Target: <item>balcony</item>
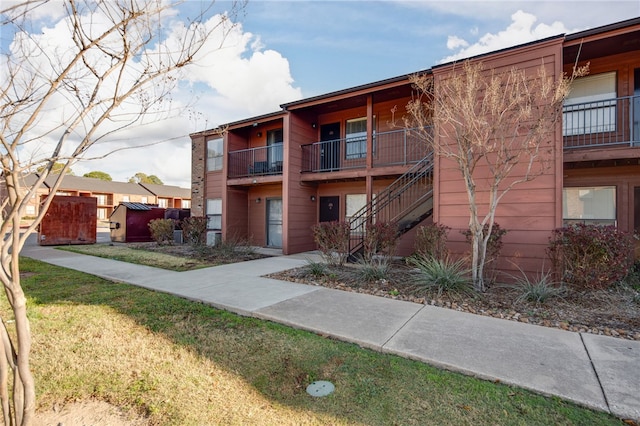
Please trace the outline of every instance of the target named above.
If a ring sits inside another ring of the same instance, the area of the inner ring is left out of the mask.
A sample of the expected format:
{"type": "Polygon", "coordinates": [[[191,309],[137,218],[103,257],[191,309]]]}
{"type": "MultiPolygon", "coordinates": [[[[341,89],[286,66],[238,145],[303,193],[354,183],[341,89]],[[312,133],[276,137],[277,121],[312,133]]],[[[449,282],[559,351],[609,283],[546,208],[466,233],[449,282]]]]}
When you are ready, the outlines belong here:
{"type": "Polygon", "coordinates": [[[228,164],[228,178],[240,178],[256,176],[260,176],[277,175],[282,174],[283,164],[283,143],[269,145],[271,146],[253,148],[231,152],[229,153],[228,164]]]}
{"type": "MultiPolygon", "coordinates": [[[[302,173],[329,172],[356,169],[363,169],[367,167],[367,137],[357,137],[331,140],[302,145],[302,173]]],[[[428,150],[426,142],[421,140],[413,129],[403,129],[395,131],[375,133],[373,137],[372,167],[377,167],[414,164],[423,158],[428,150]]]]}
{"type": "Polygon", "coordinates": [[[569,105],[563,106],[563,135],[565,151],[581,148],[628,147],[640,146],[640,97],[623,97],[607,100],[569,105]]]}

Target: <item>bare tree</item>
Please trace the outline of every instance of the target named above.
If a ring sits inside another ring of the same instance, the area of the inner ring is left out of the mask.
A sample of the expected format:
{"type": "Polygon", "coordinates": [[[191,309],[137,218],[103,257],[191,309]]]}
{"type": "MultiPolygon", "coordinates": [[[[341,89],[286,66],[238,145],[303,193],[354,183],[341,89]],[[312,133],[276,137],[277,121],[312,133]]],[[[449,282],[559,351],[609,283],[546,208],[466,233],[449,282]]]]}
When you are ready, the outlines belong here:
{"type": "Polygon", "coordinates": [[[497,207],[505,195],[515,186],[534,179],[547,171],[553,158],[558,121],[562,118],[562,104],[569,91],[571,80],[587,73],[588,67],[575,69],[571,76],[562,76],[556,79],[548,75],[546,66],[542,64],[533,72],[515,68],[504,70],[485,69],[483,63],[466,61],[461,65],[454,65],[449,74],[435,81],[432,75],[414,75],[411,80],[417,91],[417,96],[408,104],[405,125],[410,128],[426,129],[420,135],[441,159],[448,159],[455,163],[463,178],[469,205],[469,230],[471,234],[471,268],[474,287],[478,292],[486,289],[484,271],[488,243],[493,227],[497,207]]]}
{"type": "MultiPolygon", "coordinates": [[[[109,1],[71,0],[50,3],[40,0],[31,0],[9,6],[1,11],[3,37],[14,36],[11,44],[3,42],[0,110],[2,183],[3,187],[0,263],[0,277],[13,312],[13,324],[3,317],[0,323],[0,395],[5,425],[27,425],[32,422],[35,408],[34,380],[29,363],[31,340],[26,301],[20,279],[19,254],[29,234],[33,232],[44,216],[65,174],[76,160],[89,157],[87,151],[94,145],[133,125],[177,113],[171,103],[170,94],[179,81],[181,71],[208,52],[220,48],[225,36],[233,27],[235,14],[244,8],[244,2],[233,2],[227,14],[208,17],[212,3],[204,5],[191,16],[182,18],[183,25],[177,24],[175,7],[182,2],[171,0],[115,0],[109,1]],[[64,14],[58,25],[67,25],[69,40],[48,40],[39,29],[35,30],[38,15],[44,15],[43,8],[56,6],[64,14]],[[55,177],[54,182],[35,219],[25,231],[20,233],[20,224],[27,204],[48,176],[55,177]],[[34,184],[25,185],[25,175],[38,171],[34,184]],[[64,165],[53,175],[57,164],[64,165]]],[[[198,4],[190,3],[186,11],[198,9],[198,4]]]]}

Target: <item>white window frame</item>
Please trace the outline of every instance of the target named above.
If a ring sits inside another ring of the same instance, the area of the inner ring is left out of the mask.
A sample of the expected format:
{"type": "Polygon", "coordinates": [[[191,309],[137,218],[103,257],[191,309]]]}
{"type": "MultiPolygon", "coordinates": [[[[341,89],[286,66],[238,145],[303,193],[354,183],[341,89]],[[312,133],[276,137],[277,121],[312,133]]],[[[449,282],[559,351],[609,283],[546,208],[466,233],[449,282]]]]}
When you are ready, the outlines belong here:
{"type": "Polygon", "coordinates": [[[345,160],[355,159],[366,158],[367,152],[367,117],[361,117],[359,118],[346,120],[345,127],[345,160]]]}
{"type": "Polygon", "coordinates": [[[94,195],[97,199],[97,205],[102,206],[103,206],[107,205],[108,199],[108,195],[106,194],[96,194],[94,195]]]}
{"type": "Polygon", "coordinates": [[[217,171],[222,170],[223,166],[224,144],[223,138],[215,138],[207,141],[207,171],[217,171]]]}
{"type": "MultiPolygon", "coordinates": [[[[367,200],[365,192],[360,194],[347,194],[345,197],[345,218],[346,222],[350,223],[353,216],[356,213],[367,204],[367,200]]],[[[365,230],[366,219],[359,223],[350,225],[351,229],[358,233],[366,231],[365,230]]]]}
{"type": "Polygon", "coordinates": [[[206,202],[207,229],[212,230],[222,230],[222,198],[216,198],[214,199],[207,199],[206,202]]]}
{"type": "Polygon", "coordinates": [[[586,186],[584,187],[567,187],[563,188],[563,221],[565,225],[576,223],[594,224],[603,225],[616,225],[616,186],[586,186]]]}
{"type": "Polygon", "coordinates": [[[570,92],[564,101],[563,126],[563,136],[568,136],[609,132],[616,132],[617,114],[616,102],[617,94],[617,72],[608,72],[579,78],[573,81],[570,92]]]}
{"type": "Polygon", "coordinates": [[[163,208],[168,208],[168,202],[169,200],[165,198],[159,198],[158,201],[158,207],[163,208]]]}

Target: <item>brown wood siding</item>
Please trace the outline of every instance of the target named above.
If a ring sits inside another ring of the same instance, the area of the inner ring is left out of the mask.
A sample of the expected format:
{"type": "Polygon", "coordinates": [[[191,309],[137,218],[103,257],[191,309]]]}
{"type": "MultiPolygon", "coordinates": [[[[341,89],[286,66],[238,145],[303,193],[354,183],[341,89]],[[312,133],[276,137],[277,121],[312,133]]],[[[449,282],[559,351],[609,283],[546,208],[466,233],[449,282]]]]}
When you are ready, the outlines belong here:
{"type": "Polygon", "coordinates": [[[375,102],[375,95],[373,108],[376,119],[377,132],[384,132],[403,129],[404,125],[402,118],[406,113],[406,106],[411,99],[410,97],[405,97],[378,103],[375,102]],[[395,109],[395,113],[391,111],[395,109]]]}
{"type": "Polygon", "coordinates": [[[284,120],[284,148],[283,183],[282,193],[283,197],[283,254],[290,254],[297,253],[315,249],[311,228],[316,222],[316,208],[317,202],[311,202],[311,196],[317,196],[315,185],[301,185],[302,153],[301,145],[315,141],[317,134],[317,128],[313,128],[311,124],[315,122],[315,117],[291,112],[284,120]]]}
{"type": "MultiPolygon", "coordinates": [[[[549,169],[535,180],[517,185],[502,199],[498,207],[495,220],[504,229],[509,231],[505,237],[500,266],[503,271],[512,274],[518,274],[517,266],[529,273],[539,272],[546,258],[545,251],[551,232],[560,221],[561,209],[561,192],[562,179],[560,158],[562,147],[561,129],[559,124],[549,136],[554,151],[551,155],[549,169]]],[[[436,162],[436,172],[434,193],[437,197],[434,204],[434,220],[452,228],[449,234],[450,250],[456,255],[467,255],[470,249],[461,231],[468,229],[469,217],[469,209],[465,186],[456,164],[449,160],[439,158],[436,162]]],[[[550,76],[559,76],[562,70],[561,60],[562,56],[561,40],[557,39],[504,52],[482,58],[485,68],[504,69],[515,67],[534,73],[543,62],[550,76]]],[[[488,192],[483,177],[488,175],[488,170],[483,167],[478,167],[475,174],[481,218],[488,210],[488,192]]],[[[450,71],[450,67],[434,70],[437,88],[438,80],[446,77],[450,71]]],[[[515,173],[513,177],[520,177],[522,173],[515,173]]],[[[453,143],[444,141],[440,143],[453,143]]]]}
{"type": "Polygon", "coordinates": [[[226,198],[223,202],[223,237],[225,240],[244,241],[250,241],[250,236],[248,228],[249,218],[248,190],[244,189],[240,189],[228,188],[226,194],[226,198]]]}
{"type": "MultiPolygon", "coordinates": [[[[251,188],[248,193],[248,197],[245,200],[245,207],[248,211],[248,239],[254,244],[260,246],[265,246],[267,242],[266,239],[266,211],[268,198],[282,198],[282,187],[279,185],[263,185],[251,188]],[[260,202],[256,201],[260,198],[260,202]]],[[[284,222],[283,227],[284,230],[284,222]]]]}
{"type": "MultiPolygon", "coordinates": [[[[222,171],[216,171],[212,172],[206,172],[206,184],[205,199],[219,198],[223,198],[224,186],[224,176],[222,171]]],[[[206,209],[206,202],[205,204],[205,211],[206,209]]]]}

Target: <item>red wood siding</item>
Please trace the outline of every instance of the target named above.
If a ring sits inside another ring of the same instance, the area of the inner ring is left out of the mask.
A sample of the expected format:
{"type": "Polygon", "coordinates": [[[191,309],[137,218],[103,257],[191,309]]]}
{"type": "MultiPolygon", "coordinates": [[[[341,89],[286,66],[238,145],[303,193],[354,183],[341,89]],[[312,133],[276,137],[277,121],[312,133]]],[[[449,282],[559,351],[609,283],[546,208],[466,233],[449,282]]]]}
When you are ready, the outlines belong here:
{"type": "Polygon", "coordinates": [[[250,240],[250,234],[248,230],[249,213],[248,190],[229,188],[226,193],[226,198],[223,202],[223,238],[238,241],[250,240]]]}
{"type": "MultiPolygon", "coordinates": [[[[559,160],[562,150],[561,128],[559,124],[556,129],[549,134],[553,151],[549,159],[549,168],[540,176],[531,182],[523,183],[516,186],[502,199],[497,210],[495,220],[504,229],[510,231],[504,238],[503,258],[500,264],[501,269],[510,274],[518,273],[517,266],[530,273],[539,271],[545,261],[546,255],[545,251],[551,231],[560,224],[561,207],[562,164],[559,160]]],[[[452,228],[449,234],[450,248],[456,255],[467,255],[471,250],[460,231],[468,229],[469,217],[469,209],[465,186],[456,164],[449,160],[439,158],[436,162],[436,176],[434,180],[436,200],[434,207],[434,221],[448,226],[452,228]]],[[[510,50],[482,58],[485,68],[504,69],[515,67],[534,73],[540,65],[544,63],[549,75],[557,77],[562,73],[562,39],[557,39],[538,44],[510,50]]],[[[475,175],[481,218],[488,210],[488,188],[482,178],[488,175],[488,169],[478,166],[475,175]]],[[[440,79],[447,77],[451,67],[434,70],[436,88],[440,79]]],[[[514,170],[514,177],[523,176],[518,170],[514,170]]],[[[441,143],[453,143],[441,139],[441,143]]]]}
{"type": "Polygon", "coordinates": [[[245,206],[248,211],[248,238],[254,245],[262,246],[266,246],[266,211],[268,198],[282,198],[282,189],[280,185],[264,185],[258,186],[249,190],[245,206]]]}
{"type": "Polygon", "coordinates": [[[312,195],[317,196],[315,186],[301,184],[302,154],[301,144],[309,143],[315,140],[317,129],[312,128],[313,117],[298,113],[290,113],[284,120],[284,156],[282,197],[283,195],[283,254],[290,254],[297,253],[315,249],[311,229],[316,222],[316,203],[310,201],[312,195]]]}

